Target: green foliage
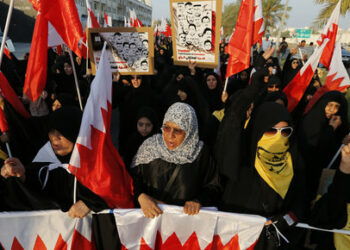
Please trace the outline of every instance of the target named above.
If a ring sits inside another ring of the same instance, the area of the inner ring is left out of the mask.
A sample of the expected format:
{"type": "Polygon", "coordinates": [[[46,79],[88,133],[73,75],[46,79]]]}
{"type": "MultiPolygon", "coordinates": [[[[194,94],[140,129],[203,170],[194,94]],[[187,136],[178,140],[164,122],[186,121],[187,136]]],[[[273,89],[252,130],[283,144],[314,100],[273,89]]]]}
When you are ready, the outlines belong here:
{"type": "MultiPolygon", "coordinates": [[[[268,33],[277,28],[282,18],[285,6],[282,2],[282,0],[263,0],[263,13],[265,25],[265,33],[268,33]]],[[[222,23],[224,30],[224,35],[230,35],[235,27],[240,7],[241,3],[241,0],[236,0],[233,2],[225,5],[222,18],[222,23]]],[[[287,7],[287,14],[291,9],[291,7],[287,7]]],[[[286,14],[286,20],[290,17],[286,14]]]]}
{"type": "MultiPolygon", "coordinates": [[[[316,20],[313,24],[315,28],[319,28],[325,25],[327,22],[337,4],[339,0],[314,0],[315,3],[324,5],[324,7],[320,12],[316,20]]],[[[340,11],[342,16],[345,16],[347,12],[350,12],[350,0],[342,0],[341,7],[341,11],[340,11]]]]}

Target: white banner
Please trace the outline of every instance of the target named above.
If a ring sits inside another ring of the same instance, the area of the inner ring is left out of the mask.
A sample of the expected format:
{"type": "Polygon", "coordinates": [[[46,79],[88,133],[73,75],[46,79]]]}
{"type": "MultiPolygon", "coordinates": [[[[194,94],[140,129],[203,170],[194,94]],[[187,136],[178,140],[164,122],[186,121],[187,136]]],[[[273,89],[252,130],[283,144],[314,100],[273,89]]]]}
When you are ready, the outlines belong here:
{"type": "Polygon", "coordinates": [[[34,249],[75,249],[83,250],[95,249],[91,242],[92,240],[92,229],[91,231],[92,216],[90,215],[82,219],[71,219],[67,214],[57,210],[50,210],[46,211],[22,212],[4,212],[0,213],[0,250],[1,246],[6,250],[15,250],[23,249],[27,250],[34,249]]]}
{"type": "Polygon", "coordinates": [[[256,242],[263,228],[266,219],[260,216],[229,213],[201,209],[198,215],[191,216],[183,213],[183,207],[162,205],[163,214],[153,219],[149,219],[145,217],[140,209],[119,209],[114,211],[120,239],[122,244],[125,248],[130,250],[143,249],[206,249],[247,249],[253,246],[256,242]]]}

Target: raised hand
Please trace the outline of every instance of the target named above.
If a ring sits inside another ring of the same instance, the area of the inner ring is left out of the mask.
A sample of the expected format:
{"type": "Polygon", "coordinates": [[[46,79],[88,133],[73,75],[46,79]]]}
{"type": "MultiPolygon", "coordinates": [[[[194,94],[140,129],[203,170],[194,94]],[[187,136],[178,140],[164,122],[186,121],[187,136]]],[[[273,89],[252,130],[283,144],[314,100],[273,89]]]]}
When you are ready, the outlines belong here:
{"type": "Polygon", "coordinates": [[[350,174],[350,143],[346,145],[342,148],[342,156],[340,165],[339,170],[346,174],[350,174]]]}

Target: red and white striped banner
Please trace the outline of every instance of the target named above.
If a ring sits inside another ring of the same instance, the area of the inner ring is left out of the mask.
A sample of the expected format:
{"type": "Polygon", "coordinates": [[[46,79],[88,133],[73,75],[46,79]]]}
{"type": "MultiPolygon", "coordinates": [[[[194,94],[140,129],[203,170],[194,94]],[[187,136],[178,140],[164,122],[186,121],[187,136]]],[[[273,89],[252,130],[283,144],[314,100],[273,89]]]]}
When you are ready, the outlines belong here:
{"type": "Polygon", "coordinates": [[[133,209],[115,210],[115,217],[120,239],[124,249],[134,250],[139,249],[166,249],[168,250],[191,249],[195,250],[204,249],[208,250],[213,249],[253,249],[266,221],[264,217],[253,215],[249,215],[229,213],[201,209],[198,215],[191,216],[183,213],[183,207],[164,205],[161,207],[163,214],[153,219],[149,219],[145,217],[140,209],[133,209]]]}
{"type": "Polygon", "coordinates": [[[37,250],[52,249],[58,250],[61,249],[85,249],[83,250],[96,249],[92,239],[92,232],[91,228],[92,220],[92,216],[90,215],[82,219],[73,219],[68,216],[68,214],[57,210],[49,210],[45,211],[17,212],[4,212],[0,213],[0,249],[4,248],[6,250],[29,250],[33,249],[37,250]]]}
{"type": "MultiPolygon", "coordinates": [[[[157,218],[151,219],[145,218],[141,209],[118,209],[114,210],[120,239],[124,249],[195,249],[241,249],[253,249],[267,219],[259,216],[228,213],[202,209],[198,215],[191,216],[183,213],[183,207],[162,205],[163,214],[157,218]]],[[[0,212],[0,248],[15,250],[30,249],[40,250],[47,249],[82,249],[87,250],[95,248],[92,232],[92,216],[90,215],[82,219],[71,219],[67,214],[57,210],[50,210],[46,211],[16,212],[0,212]]]]}

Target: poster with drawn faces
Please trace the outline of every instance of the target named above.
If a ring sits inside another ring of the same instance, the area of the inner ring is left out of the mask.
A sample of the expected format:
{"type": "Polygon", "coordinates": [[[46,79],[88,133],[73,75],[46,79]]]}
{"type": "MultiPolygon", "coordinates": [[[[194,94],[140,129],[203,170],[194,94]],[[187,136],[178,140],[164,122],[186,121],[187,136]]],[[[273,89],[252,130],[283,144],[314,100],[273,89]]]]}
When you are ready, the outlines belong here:
{"type": "Polygon", "coordinates": [[[177,61],[188,61],[190,60],[198,62],[215,63],[215,35],[213,29],[215,30],[215,26],[216,0],[212,1],[193,1],[173,2],[172,4],[173,18],[176,37],[176,43],[177,61]]]}
{"type": "Polygon", "coordinates": [[[108,32],[92,33],[93,52],[96,67],[97,68],[102,51],[104,41],[107,41],[107,50],[112,72],[118,71],[121,73],[149,73],[151,70],[150,66],[149,47],[149,36],[148,32],[108,32]]]}

